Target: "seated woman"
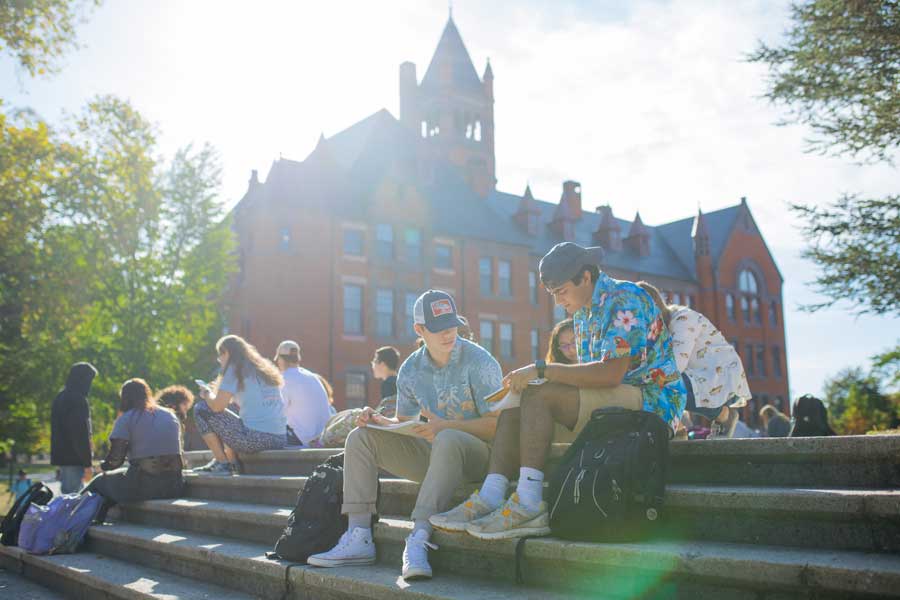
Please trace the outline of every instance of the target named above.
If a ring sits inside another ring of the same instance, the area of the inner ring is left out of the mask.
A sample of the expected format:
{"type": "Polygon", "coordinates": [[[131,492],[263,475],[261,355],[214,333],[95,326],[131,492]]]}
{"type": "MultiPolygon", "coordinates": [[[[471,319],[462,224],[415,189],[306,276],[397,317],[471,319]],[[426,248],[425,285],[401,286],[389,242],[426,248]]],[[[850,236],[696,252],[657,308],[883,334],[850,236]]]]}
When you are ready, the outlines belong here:
{"type": "Polygon", "coordinates": [[[795,401],[793,409],[793,423],[789,437],[820,437],[837,435],[830,425],[827,408],[821,400],[810,394],[805,394],[795,401]]]}
{"type": "Polygon", "coordinates": [[[280,388],[283,384],[282,375],[274,365],[262,357],[255,348],[239,336],[227,334],[216,343],[217,359],[223,371],[214,385],[215,391],[206,388],[199,393],[202,399],[194,405],[194,419],[198,429],[214,457],[210,463],[193,471],[232,476],[238,472],[238,454],[259,452],[265,450],[285,448],[287,422],[283,412],[283,401],[280,388]],[[227,408],[233,400],[240,409],[240,416],[227,408]]]}
{"type": "Polygon", "coordinates": [[[110,437],[110,451],[100,466],[104,473],[94,478],[85,490],[101,494],[106,499],[96,520],[103,522],[109,508],[118,503],[131,502],[151,499],[180,497],[183,489],[181,430],[180,422],[174,412],[157,404],[147,383],[141,379],[132,379],[124,383],[120,391],[121,405],[121,414],[115,422],[110,437]],[[127,470],[120,469],[127,455],[129,463],[127,470]]]}
{"type": "Polygon", "coordinates": [[[578,362],[573,320],[569,318],[556,324],[551,333],[546,361],[547,363],[574,364],[578,362]]]}
{"type": "Polygon", "coordinates": [[[706,417],[711,422],[709,438],[732,437],[739,415],[733,408],[745,406],[751,395],[741,360],[734,348],[717,328],[702,314],[684,306],[665,304],[657,287],[642,281],[636,284],[649,293],[659,308],[665,325],[671,333],[677,367],[683,378],[687,392],[686,410],[706,417]]]}
{"type": "Polygon", "coordinates": [[[182,425],[182,437],[183,451],[207,450],[207,446],[203,441],[191,415],[195,399],[193,393],[186,387],[179,385],[171,385],[159,391],[156,397],[158,404],[172,410],[179,419],[182,425]]]}

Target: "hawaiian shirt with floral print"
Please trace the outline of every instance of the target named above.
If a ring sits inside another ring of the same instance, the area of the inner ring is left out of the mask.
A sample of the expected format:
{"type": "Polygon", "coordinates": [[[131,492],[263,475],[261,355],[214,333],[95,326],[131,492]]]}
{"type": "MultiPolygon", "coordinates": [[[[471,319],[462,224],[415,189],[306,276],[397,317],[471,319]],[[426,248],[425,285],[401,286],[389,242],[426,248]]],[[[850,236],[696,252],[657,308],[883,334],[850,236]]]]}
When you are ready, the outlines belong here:
{"type": "Polygon", "coordinates": [[[601,272],[596,283],[590,306],[577,310],[573,316],[577,351],[580,362],[604,361],[629,356],[631,361],[622,383],[641,388],[644,410],[654,412],[672,426],[680,418],[686,403],[686,390],[676,364],[671,337],[658,308],[648,294],[634,283],[616,280],[601,272]]]}

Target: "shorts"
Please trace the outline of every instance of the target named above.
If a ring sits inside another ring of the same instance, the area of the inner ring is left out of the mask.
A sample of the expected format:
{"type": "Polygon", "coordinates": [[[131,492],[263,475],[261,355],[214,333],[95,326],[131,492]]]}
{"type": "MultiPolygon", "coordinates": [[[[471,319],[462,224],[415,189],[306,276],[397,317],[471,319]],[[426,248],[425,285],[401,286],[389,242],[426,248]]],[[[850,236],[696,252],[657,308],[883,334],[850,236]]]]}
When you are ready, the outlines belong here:
{"type": "Polygon", "coordinates": [[[593,411],[599,408],[616,406],[631,410],[643,410],[643,398],[640,388],[634,386],[622,384],[611,388],[579,388],[579,409],[577,422],[572,430],[559,423],[555,423],[553,443],[572,443],[591,418],[593,411]]]}

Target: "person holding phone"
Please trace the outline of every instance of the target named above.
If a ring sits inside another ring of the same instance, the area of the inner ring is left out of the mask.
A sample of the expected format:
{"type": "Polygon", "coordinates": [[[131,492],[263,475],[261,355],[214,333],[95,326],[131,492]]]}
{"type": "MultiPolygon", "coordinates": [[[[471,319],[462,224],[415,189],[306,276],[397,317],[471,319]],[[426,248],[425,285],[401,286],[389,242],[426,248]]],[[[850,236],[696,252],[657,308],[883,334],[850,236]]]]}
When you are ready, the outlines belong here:
{"type": "Polygon", "coordinates": [[[284,415],[281,388],[283,381],[282,375],[275,366],[260,355],[256,348],[237,335],[226,335],[216,343],[217,359],[221,367],[221,374],[212,387],[202,387],[199,394],[202,399],[194,405],[194,422],[214,457],[210,463],[193,471],[217,475],[232,475],[238,472],[238,454],[285,448],[287,420],[284,415]],[[240,408],[241,416],[227,409],[233,400],[240,408]]]}
{"type": "Polygon", "coordinates": [[[421,483],[412,517],[415,522],[413,531],[407,539],[403,555],[402,575],[405,579],[430,578],[432,574],[426,551],[434,546],[430,543],[431,527],[428,517],[449,507],[455,490],[462,483],[482,479],[486,472],[490,452],[488,443],[494,438],[497,416],[483,399],[501,386],[502,374],[499,364],[485,349],[457,335],[461,324],[453,298],[443,291],[429,290],[419,297],[414,306],[414,329],[425,343],[400,366],[397,382],[397,417],[392,419],[381,415],[370,407],[364,408],[358,419],[358,427],[351,432],[346,440],[344,466],[344,501],[342,512],[348,515],[349,528],[332,550],[309,557],[308,564],[321,567],[370,564],[376,562],[370,520],[376,508],[379,468],[421,483]],[[415,427],[413,436],[367,428],[368,424],[388,425],[423,418],[428,419],[415,427]]]}

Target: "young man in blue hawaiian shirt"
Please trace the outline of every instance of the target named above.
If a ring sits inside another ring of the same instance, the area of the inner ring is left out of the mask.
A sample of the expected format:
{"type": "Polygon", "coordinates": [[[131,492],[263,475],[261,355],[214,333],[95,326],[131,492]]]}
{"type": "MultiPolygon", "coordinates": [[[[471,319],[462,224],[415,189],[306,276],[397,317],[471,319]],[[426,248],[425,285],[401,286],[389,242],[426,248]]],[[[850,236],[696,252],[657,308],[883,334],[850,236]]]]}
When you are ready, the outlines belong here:
{"type": "Polygon", "coordinates": [[[375,563],[375,551],[370,521],[376,508],[379,468],[421,483],[412,517],[415,523],[405,547],[401,574],[406,580],[431,577],[432,571],[427,558],[431,528],[428,517],[449,507],[455,491],[462,483],[481,480],[487,472],[490,454],[489,441],[494,438],[498,414],[492,411],[484,398],[501,387],[502,371],[496,360],[484,348],[458,336],[458,327],[462,326],[453,298],[445,292],[430,290],[419,297],[414,307],[414,328],[425,344],[403,362],[397,376],[397,418],[389,419],[366,407],[345,444],[343,503],[342,512],[348,515],[348,530],[332,550],[309,557],[307,562],[312,566],[331,567],[375,563]],[[416,425],[411,435],[368,428],[369,424],[388,425],[418,419],[420,415],[428,419],[416,425]]]}
{"type": "Polygon", "coordinates": [[[597,407],[618,406],[655,412],[668,423],[676,423],[685,407],[686,391],[675,362],[670,335],[651,296],[632,282],[615,280],[599,270],[603,255],[601,247],[585,248],[568,242],[555,245],[542,259],[539,267],[542,283],[560,306],[573,316],[579,362],[573,365],[535,363],[510,372],[504,379],[504,385],[522,394],[520,407],[501,412],[488,475],[482,487],[460,506],[430,518],[434,527],[466,532],[481,539],[501,539],[550,533],[547,505],[542,501],[543,471],[552,441],[569,442],[577,436],[597,407]],[[508,480],[518,475],[516,492],[506,499],[508,480]],[[528,385],[534,379],[546,379],[542,385],[528,385]]]}

